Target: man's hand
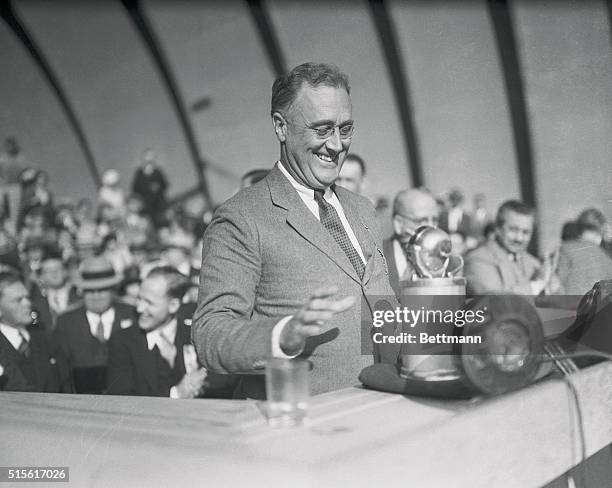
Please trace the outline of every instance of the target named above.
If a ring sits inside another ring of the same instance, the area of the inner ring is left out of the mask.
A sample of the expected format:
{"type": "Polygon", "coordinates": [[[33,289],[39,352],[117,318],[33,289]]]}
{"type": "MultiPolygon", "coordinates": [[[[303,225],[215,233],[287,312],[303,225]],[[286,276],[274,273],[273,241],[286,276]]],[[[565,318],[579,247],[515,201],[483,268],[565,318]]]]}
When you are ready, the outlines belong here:
{"type": "Polygon", "coordinates": [[[299,353],[303,348],[308,337],[321,334],[323,330],[323,325],[332,318],[335,314],[343,312],[349,309],[355,302],[355,297],[351,296],[340,299],[332,298],[339,290],[335,287],[329,287],[316,290],[304,306],[292,318],[283,328],[280,338],[280,346],[284,353],[288,355],[294,355],[299,353]]]}
{"type": "Polygon", "coordinates": [[[204,383],[208,373],[206,369],[200,368],[190,373],[186,373],[176,387],[176,390],[179,398],[186,399],[197,397],[201,392],[204,386],[204,383]]]}

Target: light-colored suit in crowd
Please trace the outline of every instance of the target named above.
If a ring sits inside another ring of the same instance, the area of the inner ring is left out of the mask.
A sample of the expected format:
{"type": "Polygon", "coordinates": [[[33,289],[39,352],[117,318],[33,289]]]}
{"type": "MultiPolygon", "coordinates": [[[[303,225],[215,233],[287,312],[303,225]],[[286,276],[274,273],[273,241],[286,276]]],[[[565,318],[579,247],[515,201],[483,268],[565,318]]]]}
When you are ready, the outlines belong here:
{"type": "Polygon", "coordinates": [[[194,317],[192,335],[200,360],[204,366],[217,373],[238,373],[243,375],[240,395],[262,399],[264,392],[263,369],[272,352],[272,330],[279,320],[298,311],[318,288],[334,286],[339,289],[339,296],[355,296],[358,302],[349,310],[334,316],[321,335],[308,338],[303,356],[310,359],[314,366],[311,376],[311,393],[316,394],[358,384],[358,374],[364,366],[372,363],[372,354],[362,355],[362,341],[370,346],[369,330],[362,339],[360,311],[364,312],[366,326],[372,324],[369,309],[382,294],[389,300],[394,294],[389,284],[387,267],[382,250],[382,239],[377,229],[375,210],[368,200],[340,187],[336,187],[336,194],[366,259],[365,273],[361,281],[346,255],[331,235],[310,211],[280,169],[276,166],[264,180],[240,192],[218,209],[204,237],[199,304],[194,317]]]}
{"type": "Polygon", "coordinates": [[[477,294],[509,292],[518,294],[529,295],[533,294],[530,281],[534,279],[540,267],[540,261],[527,252],[518,253],[516,257],[507,252],[496,240],[492,239],[467,254],[465,258],[464,275],[467,281],[467,289],[469,293],[477,294]]]}

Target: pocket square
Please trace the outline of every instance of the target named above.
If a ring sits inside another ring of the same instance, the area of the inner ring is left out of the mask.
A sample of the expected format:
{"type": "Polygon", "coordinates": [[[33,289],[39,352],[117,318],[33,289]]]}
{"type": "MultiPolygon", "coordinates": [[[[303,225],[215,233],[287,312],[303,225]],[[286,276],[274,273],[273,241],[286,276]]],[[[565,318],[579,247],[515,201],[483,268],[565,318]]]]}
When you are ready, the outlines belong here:
{"type": "Polygon", "coordinates": [[[120,325],[121,329],[126,329],[132,326],[133,324],[133,323],[132,319],[124,319],[120,321],[120,325]]]}

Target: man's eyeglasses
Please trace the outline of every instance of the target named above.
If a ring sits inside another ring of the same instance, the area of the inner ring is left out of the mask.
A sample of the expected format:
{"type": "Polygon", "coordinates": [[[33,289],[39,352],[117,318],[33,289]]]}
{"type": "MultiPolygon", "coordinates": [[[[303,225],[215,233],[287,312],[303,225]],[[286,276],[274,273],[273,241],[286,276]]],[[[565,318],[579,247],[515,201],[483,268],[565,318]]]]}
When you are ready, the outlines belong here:
{"type": "Polygon", "coordinates": [[[318,139],[325,140],[332,137],[335,131],[336,127],[339,129],[339,133],[340,139],[349,139],[353,136],[354,132],[354,124],[351,122],[339,126],[328,124],[321,125],[310,127],[308,127],[314,134],[318,139]]]}
{"type": "Polygon", "coordinates": [[[412,226],[416,228],[426,225],[436,227],[438,226],[439,220],[437,217],[428,216],[419,218],[398,213],[396,213],[395,216],[400,218],[404,225],[405,226],[412,226]]]}

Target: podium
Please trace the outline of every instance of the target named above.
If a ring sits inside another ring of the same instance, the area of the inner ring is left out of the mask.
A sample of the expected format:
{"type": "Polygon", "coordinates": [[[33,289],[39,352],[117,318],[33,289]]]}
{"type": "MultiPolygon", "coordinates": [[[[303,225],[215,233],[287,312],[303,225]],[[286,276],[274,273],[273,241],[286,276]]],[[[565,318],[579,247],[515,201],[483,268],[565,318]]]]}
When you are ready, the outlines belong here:
{"type": "Polygon", "coordinates": [[[464,401],[435,400],[390,394],[353,387],[312,398],[307,424],[299,428],[279,430],[269,428],[255,401],[205,400],[174,400],[162,398],[22,393],[0,393],[0,457],[2,466],[69,466],[71,486],[87,487],[154,486],[292,487],[385,486],[430,487],[525,487],[546,485],[612,442],[612,363],[601,363],[572,375],[583,424],[578,423],[579,416],[567,386],[561,378],[550,378],[516,392],[493,398],[464,401]]]}

